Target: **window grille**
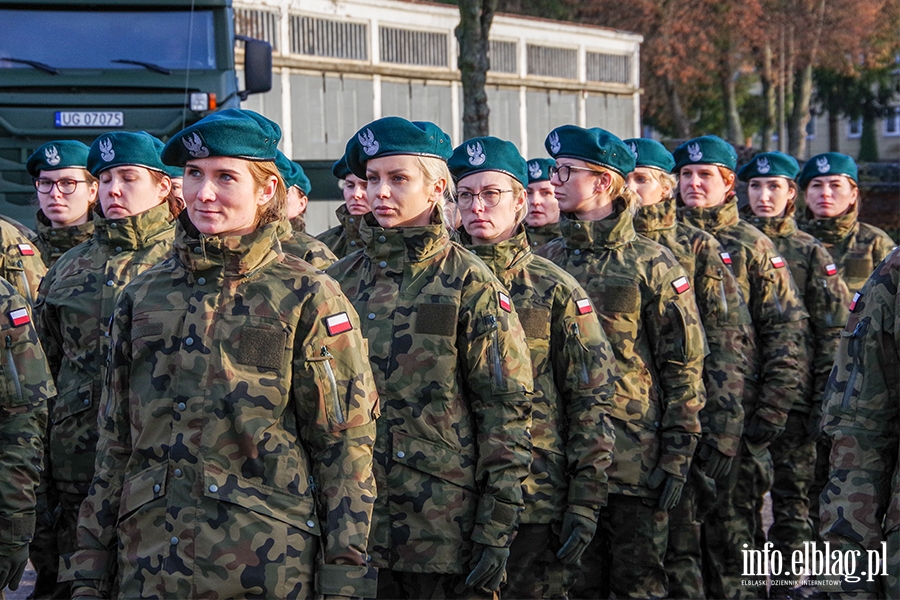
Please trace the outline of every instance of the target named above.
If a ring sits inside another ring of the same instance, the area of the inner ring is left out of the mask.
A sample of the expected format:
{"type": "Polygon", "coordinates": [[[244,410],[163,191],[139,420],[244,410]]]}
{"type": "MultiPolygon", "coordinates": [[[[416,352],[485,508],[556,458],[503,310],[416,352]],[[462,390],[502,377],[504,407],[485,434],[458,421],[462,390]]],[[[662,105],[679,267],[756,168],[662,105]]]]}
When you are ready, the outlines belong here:
{"type": "Polygon", "coordinates": [[[367,34],[368,26],[363,23],[357,23],[324,19],[304,16],[292,15],[290,19],[290,53],[307,55],[364,61],[368,60],[367,34]]]}
{"type": "Polygon", "coordinates": [[[448,56],[448,34],[428,32],[389,27],[380,27],[380,61],[388,63],[445,67],[449,67],[448,56]]]}
{"type": "Polygon", "coordinates": [[[279,17],[278,13],[266,11],[242,8],[235,8],[235,31],[237,35],[242,35],[266,41],[270,43],[274,51],[279,51],[278,37],[279,29],[279,17]]]}
{"type": "Polygon", "coordinates": [[[527,73],[533,75],[555,77],[570,79],[577,79],[577,51],[572,49],[559,48],[527,44],[527,73]]]}
{"type": "Polygon", "coordinates": [[[631,56],[627,55],[617,55],[594,52],[586,52],[586,80],[607,83],[616,83],[627,84],[631,83],[631,56]]]}
{"type": "Polygon", "coordinates": [[[514,74],[518,72],[517,57],[517,42],[511,42],[490,40],[490,47],[489,51],[490,63],[490,70],[495,72],[510,73],[514,74]]]}

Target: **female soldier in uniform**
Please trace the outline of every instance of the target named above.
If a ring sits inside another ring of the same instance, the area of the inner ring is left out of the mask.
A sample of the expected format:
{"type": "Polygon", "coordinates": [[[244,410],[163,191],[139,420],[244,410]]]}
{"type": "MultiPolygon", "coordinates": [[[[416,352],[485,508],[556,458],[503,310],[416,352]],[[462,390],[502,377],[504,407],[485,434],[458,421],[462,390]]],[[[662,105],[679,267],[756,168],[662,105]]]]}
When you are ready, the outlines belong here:
{"type": "Polygon", "coordinates": [[[487,264],[508,291],[519,316],[530,348],[534,385],[532,400],[532,467],[524,486],[525,507],[510,553],[507,584],[500,595],[516,599],[564,598],[577,575],[580,558],[595,533],[599,512],[607,500],[606,468],[610,462],[614,438],[608,415],[618,370],[612,351],[585,290],[567,273],[549,261],[532,253],[521,224],[527,208],[525,186],[529,176],[525,161],[511,142],[489,137],[471,139],[455,149],[448,165],[457,184],[457,200],[469,248],[487,264]]]}
{"type": "Polygon", "coordinates": [[[747,345],[744,396],[745,428],[735,463],[728,478],[718,484],[716,506],[706,519],[706,590],[709,597],[756,598],[765,591],[753,586],[742,586],[743,550],[756,548],[756,536],[761,533],[760,510],[763,496],[770,487],[772,475],[768,444],[782,433],[791,405],[806,392],[808,369],[803,358],[807,332],[807,315],[784,259],[776,251],[771,241],[758,230],[740,219],[734,192],[736,155],[732,146],[717,136],[705,136],[685,142],[675,150],[675,171],[679,177],[679,218],[714,235],[724,248],[723,262],[731,266],[749,308],[755,331],[755,345],[747,345]]]}
{"type": "Polygon", "coordinates": [[[378,598],[488,598],[499,587],[509,553],[509,546],[523,506],[521,487],[531,461],[530,415],[531,365],[524,335],[509,296],[483,262],[449,239],[441,209],[453,186],[446,162],[452,151],[449,137],[433,124],[389,117],[367,124],[348,142],[345,156],[353,173],[368,180],[367,193],[372,212],[363,216],[360,232],[366,249],[346,256],[327,271],[339,280],[360,315],[382,404],[374,457],[378,489],[369,544],[373,565],[380,568],[378,598]]]}
{"type": "Polygon", "coordinates": [[[550,182],[550,168],[556,164],[553,159],[533,159],[528,162],[528,177],[527,194],[528,208],[525,220],[525,228],[529,241],[534,251],[554,239],[560,236],[559,221],[559,206],[555,196],[555,188],[550,182]]]}
{"type": "Polygon", "coordinates": [[[723,261],[724,249],[710,234],[676,219],[674,192],[677,183],[671,171],[676,161],[663,145],[651,139],[625,139],[635,156],[635,168],[627,177],[628,186],[641,197],[642,205],[634,219],[634,230],[671,250],[692,281],[709,349],[704,361],[704,383],[706,391],[706,403],[700,414],[702,434],[681,501],[669,514],[669,538],[665,562],[669,585],[669,596],[675,598],[699,598],[704,597],[702,523],[715,498],[714,480],[727,476],[737,452],[743,426],[743,401],[744,375],[741,367],[748,342],[754,338],[749,312],[733,273],[723,261]]]}
{"type": "Polygon", "coordinates": [[[325,243],[339,259],[363,247],[359,232],[361,217],[370,211],[366,190],[367,181],[356,176],[350,171],[344,156],[333,164],[332,173],[338,179],[344,202],[335,212],[340,224],[320,234],[317,239],[325,243]]]}
{"type": "Polygon", "coordinates": [[[604,130],[566,125],[552,130],[544,145],[557,162],[551,173],[562,215],[560,223],[562,235],[538,251],[568,272],[589,292],[623,377],[617,383],[610,416],[616,436],[612,464],[607,470],[609,485],[608,506],[600,512],[600,529],[582,559],[582,579],[572,590],[574,598],[631,597],[662,598],[668,593],[663,563],[668,529],[668,511],[678,503],[701,430],[698,414],[706,400],[701,376],[706,345],[690,280],[671,252],[635,232],[632,217],[641,200],[625,186],[625,177],[634,167],[634,156],[619,138],[604,130]]]}
{"type": "Polygon", "coordinates": [[[99,182],[87,169],[89,147],[80,142],[72,140],[58,140],[41,145],[26,161],[26,168],[34,179],[40,206],[36,218],[37,235],[35,242],[44,263],[49,268],[67,251],[92,237],[94,226],[91,217],[91,210],[97,200],[99,182]]]}
{"type": "Polygon", "coordinates": [[[96,474],[79,521],[79,550],[70,560],[75,596],[106,593],[117,561],[120,597],[218,597],[298,598],[364,596],[374,591],[374,572],[367,569],[365,547],[375,489],[371,470],[376,393],[356,315],[336,283],[300,259],[280,252],[279,229],[284,220],[285,189],[274,162],[281,128],[256,113],[231,109],[214,113],[172,137],[162,154],[166,163],[185,166],[185,211],[179,216],[173,256],[135,279],[123,292],[113,320],[110,374],[99,419],[101,433],[96,474]]]}
{"type": "Polygon", "coordinates": [[[170,253],[174,229],[169,203],[170,181],[158,156],[163,143],[146,133],[111,132],[98,137],[91,146],[87,164],[92,174],[99,179],[99,203],[94,209],[93,220],[95,227],[92,238],[69,252],[52,267],[44,281],[37,307],[38,329],[59,394],[50,404],[49,457],[51,493],[58,496],[58,507],[48,506],[58,512],[57,539],[60,555],[74,551],[79,506],[86,495],[93,476],[97,441],[97,415],[109,346],[109,326],[115,304],[124,285],[170,253]]]}

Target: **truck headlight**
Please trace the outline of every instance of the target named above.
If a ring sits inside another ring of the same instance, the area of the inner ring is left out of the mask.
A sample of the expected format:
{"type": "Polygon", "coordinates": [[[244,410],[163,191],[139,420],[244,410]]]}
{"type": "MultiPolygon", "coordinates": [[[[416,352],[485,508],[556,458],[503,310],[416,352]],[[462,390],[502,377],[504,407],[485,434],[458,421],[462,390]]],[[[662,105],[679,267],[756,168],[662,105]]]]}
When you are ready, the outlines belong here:
{"type": "Polygon", "coordinates": [[[190,98],[190,107],[192,111],[201,112],[211,110],[215,110],[216,106],[216,95],[213,93],[204,93],[191,93],[190,98]]]}

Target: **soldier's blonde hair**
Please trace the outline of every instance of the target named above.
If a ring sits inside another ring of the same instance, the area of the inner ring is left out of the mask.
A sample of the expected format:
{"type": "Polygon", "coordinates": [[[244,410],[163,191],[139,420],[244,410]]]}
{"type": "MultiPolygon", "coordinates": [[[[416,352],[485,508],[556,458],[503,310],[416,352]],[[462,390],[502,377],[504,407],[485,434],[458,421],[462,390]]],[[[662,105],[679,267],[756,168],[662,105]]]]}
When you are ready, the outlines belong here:
{"type": "Polygon", "coordinates": [[[677,179],[674,175],[655,168],[649,168],[648,170],[653,178],[664,188],[668,188],[668,194],[663,199],[669,199],[674,198],[678,184],[677,179]]]}
{"type": "Polygon", "coordinates": [[[433,157],[414,156],[417,165],[424,176],[426,187],[430,187],[437,183],[441,179],[445,180],[446,184],[443,194],[436,203],[444,218],[444,222],[447,226],[453,228],[452,216],[448,211],[449,204],[455,196],[455,186],[450,172],[447,163],[441,159],[433,157]]]}
{"type": "Polygon", "coordinates": [[[277,184],[275,194],[269,202],[257,208],[257,218],[255,226],[258,227],[285,218],[287,190],[280,172],[273,161],[247,161],[249,170],[255,185],[255,191],[258,191],[264,187],[271,176],[276,176],[277,184]]]}
{"type": "Polygon", "coordinates": [[[636,215],[641,206],[642,201],[639,195],[627,187],[625,179],[621,174],[612,170],[599,165],[592,165],[592,167],[598,174],[607,173],[611,176],[611,182],[609,188],[610,199],[622,198],[626,202],[626,206],[632,216],[636,215]]]}

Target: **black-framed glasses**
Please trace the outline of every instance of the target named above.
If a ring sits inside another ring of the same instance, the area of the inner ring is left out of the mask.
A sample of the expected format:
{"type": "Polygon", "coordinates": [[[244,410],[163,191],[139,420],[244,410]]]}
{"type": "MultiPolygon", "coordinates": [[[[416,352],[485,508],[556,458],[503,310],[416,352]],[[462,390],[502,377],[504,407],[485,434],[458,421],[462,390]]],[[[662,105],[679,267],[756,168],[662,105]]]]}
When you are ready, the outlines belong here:
{"type": "Polygon", "coordinates": [[[514,190],[507,190],[487,189],[478,193],[474,193],[466,191],[462,191],[457,194],[457,203],[460,208],[467,209],[472,206],[476,198],[479,199],[486,208],[494,207],[498,204],[503,193],[510,193],[514,190]]]}
{"type": "Polygon", "coordinates": [[[548,169],[551,179],[555,176],[559,179],[560,183],[566,183],[569,179],[571,170],[580,171],[585,171],[594,173],[596,175],[601,175],[602,173],[593,169],[569,165],[560,165],[558,166],[552,166],[548,169]]]}
{"type": "Polygon", "coordinates": [[[42,193],[50,193],[55,185],[62,195],[68,195],[74,192],[79,183],[87,183],[87,180],[61,179],[63,180],[56,181],[45,179],[38,179],[34,181],[36,190],[42,193]]]}

